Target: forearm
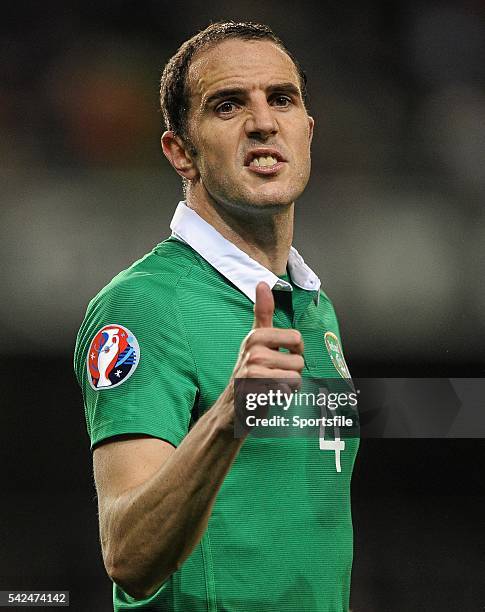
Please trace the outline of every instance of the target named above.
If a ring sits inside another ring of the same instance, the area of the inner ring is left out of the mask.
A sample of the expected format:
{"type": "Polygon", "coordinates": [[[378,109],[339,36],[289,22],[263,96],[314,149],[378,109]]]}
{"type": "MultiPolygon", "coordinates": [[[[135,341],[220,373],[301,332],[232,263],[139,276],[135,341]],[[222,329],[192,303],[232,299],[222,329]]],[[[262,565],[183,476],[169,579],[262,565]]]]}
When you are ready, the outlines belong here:
{"type": "Polygon", "coordinates": [[[146,596],[153,591],[179,567],[192,551],[203,535],[218,491],[243,442],[243,439],[234,439],[232,393],[229,387],[214,405],[197,423],[158,471],[142,485],[123,494],[110,502],[108,507],[102,513],[101,534],[106,566],[112,578],[129,593],[136,597],[146,596]]]}

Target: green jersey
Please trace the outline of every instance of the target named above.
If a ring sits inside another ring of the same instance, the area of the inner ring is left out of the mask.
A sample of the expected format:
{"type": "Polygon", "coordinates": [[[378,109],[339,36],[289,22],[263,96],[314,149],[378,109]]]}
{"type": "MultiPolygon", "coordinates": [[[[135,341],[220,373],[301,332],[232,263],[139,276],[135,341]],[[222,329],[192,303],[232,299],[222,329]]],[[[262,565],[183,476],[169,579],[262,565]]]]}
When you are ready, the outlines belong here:
{"type": "MultiPolygon", "coordinates": [[[[325,341],[328,334],[340,347],[338,326],[333,306],[320,288],[320,281],[293,248],[288,261],[289,279],[279,278],[247,256],[181,202],[172,223],[173,235],[114,279],[90,303],[76,343],[75,368],[83,392],[86,420],[92,446],[119,434],[148,434],[177,446],[202,414],[211,408],[229,382],[242,341],[252,327],[256,283],[264,279],[272,288],[275,299],[274,327],[299,329],[304,340],[304,378],[336,378],[343,374],[334,364],[325,341]]],[[[220,489],[207,528],[201,540],[185,563],[148,600],[135,600],[114,584],[114,609],[177,612],[331,612],[348,610],[352,554],[352,529],[350,499],[350,481],[358,440],[346,439],[337,467],[336,453],[321,449],[318,438],[263,438],[249,435],[220,489]]]]}

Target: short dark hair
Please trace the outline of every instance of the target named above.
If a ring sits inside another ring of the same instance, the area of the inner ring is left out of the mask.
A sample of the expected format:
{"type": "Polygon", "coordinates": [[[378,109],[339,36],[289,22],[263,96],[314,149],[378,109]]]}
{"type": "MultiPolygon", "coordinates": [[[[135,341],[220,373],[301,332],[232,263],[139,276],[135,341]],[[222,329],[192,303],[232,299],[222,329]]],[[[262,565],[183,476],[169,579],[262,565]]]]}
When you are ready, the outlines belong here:
{"type": "Polygon", "coordinates": [[[272,42],[285,52],[293,62],[298,74],[303,100],[306,101],[306,76],[300,65],[286,47],[280,38],[266,25],[252,22],[243,22],[227,21],[213,23],[183,43],[175,54],[167,63],[162,73],[160,93],[160,103],[166,128],[182,138],[186,142],[190,143],[188,132],[189,93],[187,79],[189,69],[193,58],[199,51],[207,49],[219,42],[229,39],[256,40],[268,40],[272,42]]]}

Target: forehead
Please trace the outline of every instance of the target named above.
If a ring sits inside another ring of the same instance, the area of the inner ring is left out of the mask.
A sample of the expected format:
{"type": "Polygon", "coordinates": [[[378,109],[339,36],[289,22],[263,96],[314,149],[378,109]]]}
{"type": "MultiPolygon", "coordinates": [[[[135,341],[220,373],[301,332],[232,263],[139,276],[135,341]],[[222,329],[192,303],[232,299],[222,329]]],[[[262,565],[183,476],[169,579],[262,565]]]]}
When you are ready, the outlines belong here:
{"type": "Polygon", "coordinates": [[[299,89],[299,78],[295,65],[288,55],[279,47],[269,40],[254,40],[228,39],[198,53],[193,60],[188,71],[188,82],[191,95],[199,100],[220,88],[233,87],[244,87],[249,89],[264,88],[272,83],[283,82],[293,82],[299,89]]]}

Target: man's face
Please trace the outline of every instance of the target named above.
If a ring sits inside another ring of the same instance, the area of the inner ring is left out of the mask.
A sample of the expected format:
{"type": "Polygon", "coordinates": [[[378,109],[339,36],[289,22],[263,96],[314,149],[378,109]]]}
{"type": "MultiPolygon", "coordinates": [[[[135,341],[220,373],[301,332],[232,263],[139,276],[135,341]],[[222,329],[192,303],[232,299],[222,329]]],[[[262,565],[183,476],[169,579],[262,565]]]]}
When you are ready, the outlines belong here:
{"type": "Polygon", "coordinates": [[[270,41],[248,41],[230,38],[197,55],[189,69],[188,82],[191,94],[189,117],[189,136],[197,152],[194,159],[200,175],[200,186],[209,198],[219,203],[249,209],[289,205],[302,193],[308,181],[310,170],[310,149],[313,121],[307,114],[302,98],[297,71],[291,59],[278,47],[270,41]]]}

